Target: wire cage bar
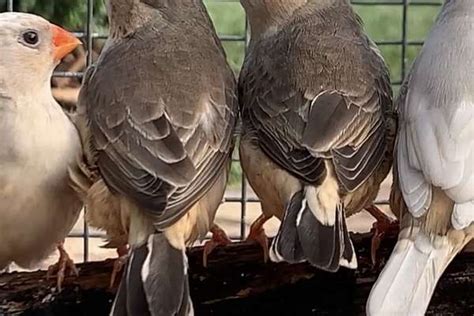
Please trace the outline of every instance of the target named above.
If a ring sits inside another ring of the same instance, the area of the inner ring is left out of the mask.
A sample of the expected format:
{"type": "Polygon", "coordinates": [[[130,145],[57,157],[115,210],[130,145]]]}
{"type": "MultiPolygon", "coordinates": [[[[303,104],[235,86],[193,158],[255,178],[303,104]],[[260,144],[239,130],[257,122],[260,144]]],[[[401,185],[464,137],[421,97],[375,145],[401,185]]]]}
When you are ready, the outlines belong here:
{"type": "MultiPolygon", "coordinates": [[[[419,47],[423,45],[423,41],[418,39],[414,40],[408,40],[409,23],[409,7],[436,7],[442,4],[442,0],[435,1],[425,0],[409,1],[411,0],[352,0],[351,3],[355,6],[365,7],[388,6],[395,8],[393,9],[401,8],[401,38],[394,40],[390,40],[382,39],[375,42],[380,48],[389,47],[400,47],[400,77],[392,80],[394,87],[398,86],[402,83],[407,71],[408,61],[407,55],[409,47],[419,47]]],[[[87,0],[83,3],[86,7],[86,21],[84,30],[78,30],[74,32],[75,36],[83,40],[87,51],[86,63],[88,67],[93,62],[91,50],[93,46],[94,40],[107,38],[107,34],[103,34],[99,33],[94,30],[94,0],[87,0]]],[[[247,204],[258,202],[258,200],[248,195],[248,185],[244,177],[240,180],[240,196],[236,197],[225,197],[225,203],[240,203],[240,224],[238,236],[230,236],[234,239],[244,239],[246,234],[247,204]]],[[[89,238],[100,238],[105,237],[101,234],[90,232],[85,222],[82,233],[69,234],[69,237],[83,239],[83,259],[85,262],[89,260],[89,238]]],[[[220,34],[219,36],[222,42],[238,42],[245,43],[246,47],[249,39],[248,24],[245,21],[244,34],[238,35],[220,34]]],[[[82,78],[84,72],[78,72],[56,71],[54,77],[73,78],[82,78]]],[[[13,11],[19,6],[20,0],[6,0],[6,7],[0,10],[13,11]]],[[[238,2],[238,0],[208,0],[207,3],[223,3],[238,2]]],[[[388,201],[377,201],[376,204],[383,205],[388,204],[388,201]]],[[[238,163],[238,158],[233,160],[238,163]]]]}

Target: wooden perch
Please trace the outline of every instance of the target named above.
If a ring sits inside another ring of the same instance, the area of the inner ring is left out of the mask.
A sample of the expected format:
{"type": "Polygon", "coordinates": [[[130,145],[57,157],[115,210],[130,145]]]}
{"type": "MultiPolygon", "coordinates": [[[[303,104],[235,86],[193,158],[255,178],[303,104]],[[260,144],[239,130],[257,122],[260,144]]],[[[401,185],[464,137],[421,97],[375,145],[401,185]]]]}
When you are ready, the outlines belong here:
{"type": "MultiPolygon", "coordinates": [[[[190,268],[190,280],[196,315],[363,315],[368,294],[380,270],[372,267],[370,263],[370,234],[354,234],[353,240],[358,253],[359,268],[356,272],[344,269],[334,274],[322,272],[305,264],[292,265],[281,263],[263,263],[263,254],[259,246],[242,243],[236,243],[223,248],[219,248],[210,255],[208,268],[202,267],[202,247],[194,248],[188,252],[190,268]]],[[[107,315],[113,299],[114,291],[108,289],[113,260],[89,263],[79,265],[80,277],[66,279],[63,291],[58,294],[54,287],[54,280],[45,281],[45,272],[3,274],[0,278],[0,315],[13,315],[17,314],[38,315],[107,315]]],[[[467,252],[458,256],[450,266],[441,280],[430,306],[428,315],[474,315],[474,253],[467,252]]],[[[386,260],[395,242],[395,237],[391,236],[382,243],[379,255],[382,262],[386,260]]]]}

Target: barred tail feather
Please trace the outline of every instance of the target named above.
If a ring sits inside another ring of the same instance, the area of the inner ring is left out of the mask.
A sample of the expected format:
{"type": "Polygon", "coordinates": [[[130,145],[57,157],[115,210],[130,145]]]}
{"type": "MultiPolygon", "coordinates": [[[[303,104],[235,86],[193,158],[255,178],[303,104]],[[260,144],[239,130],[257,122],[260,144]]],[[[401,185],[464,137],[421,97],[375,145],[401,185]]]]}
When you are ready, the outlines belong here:
{"type": "Polygon", "coordinates": [[[111,316],[132,316],[139,315],[162,316],[173,315],[184,316],[193,315],[192,303],[190,298],[187,268],[187,260],[185,252],[171,246],[163,233],[157,233],[150,236],[146,244],[132,249],[129,261],[123,277],[111,312],[111,316]]]}
{"type": "Polygon", "coordinates": [[[294,195],[287,207],[285,212],[285,216],[281,224],[280,229],[272,244],[270,251],[270,258],[275,262],[284,261],[292,263],[306,261],[319,268],[327,271],[334,272],[338,270],[341,265],[350,268],[357,268],[357,263],[354,248],[347,229],[343,208],[340,204],[335,208],[335,220],[333,224],[324,224],[313,214],[317,214],[317,210],[311,210],[310,206],[306,199],[304,190],[294,195]]]}

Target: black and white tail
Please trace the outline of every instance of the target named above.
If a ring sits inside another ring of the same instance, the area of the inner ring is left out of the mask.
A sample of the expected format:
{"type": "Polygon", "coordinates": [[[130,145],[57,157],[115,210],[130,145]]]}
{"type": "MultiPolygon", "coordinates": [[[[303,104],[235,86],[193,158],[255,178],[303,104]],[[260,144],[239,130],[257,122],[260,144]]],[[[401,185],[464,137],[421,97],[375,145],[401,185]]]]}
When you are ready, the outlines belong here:
{"type": "Polygon", "coordinates": [[[275,262],[284,261],[292,263],[307,261],[313,265],[323,270],[332,272],[336,271],[342,266],[354,269],[357,267],[357,262],[354,248],[347,229],[343,207],[338,203],[333,211],[335,213],[332,220],[327,220],[319,219],[315,214],[321,213],[321,210],[311,210],[318,204],[308,202],[305,191],[300,191],[293,196],[285,211],[285,215],[277,235],[273,241],[270,251],[270,259],[275,262]]]}
{"type": "Polygon", "coordinates": [[[112,316],[167,316],[172,315],[183,316],[194,315],[189,290],[186,253],[171,246],[163,233],[157,233],[150,236],[147,243],[139,247],[132,248],[129,260],[110,314],[112,316]]]}

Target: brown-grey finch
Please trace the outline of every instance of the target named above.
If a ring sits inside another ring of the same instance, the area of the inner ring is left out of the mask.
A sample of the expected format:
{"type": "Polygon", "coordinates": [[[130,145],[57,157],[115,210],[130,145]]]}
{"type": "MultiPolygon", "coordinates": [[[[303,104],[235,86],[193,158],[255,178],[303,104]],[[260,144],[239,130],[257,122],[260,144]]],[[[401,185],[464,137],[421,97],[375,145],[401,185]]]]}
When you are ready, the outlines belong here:
{"type": "Polygon", "coordinates": [[[400,211],[401,230],[398,241],[389,260],[371,292],[367,306],[367,315],[424,315],[439,279],[448,265],[474,236],[474,4],[473,0],[446,0],[444,5],[423,47],[402,87],[397,104],[400,119],[395,158],[394,179],[391,201],[394,211],[400,211]]]}
{"type": "Polygon", "coordinates": [[[67,267],[77,273],[63,246],[63,240],[72,228],[79,215],[82,205],[78,195],[72,188],[67,170],[76,168],[77,157],[81,155],[81,145],[77,130],[52,96],[51,81],[53,70],[63,57],[81,43],[71,34],[38,16],[22,13],[0,13],[0,145],[0,259],[0,270],[13,262],[22,267],[31,267],[49,255],[56,245],[60,252],[60,260],[49,272],[57,271],[59,289],[67,267]]]}
{"type": "Polygon", "coordinates": [[[336,271],[341,266],[355,268],[357,264],[355,253],[347,230],[346,217],[367,208],[372,209],[381,183],[390,170],[396,124],[392,106],[392,94],[388,70],[378,49],[363,31],[362,23],[347,0],[241,0],[250,20],[251,39],[239,81],[239,96],[243,127],[240,151],[242,165],[249,182],[261,200],[263,214],[252,226],[250,238],[259,240],[266,250],[263,222],[276,215],[282,222],[279,231],[272,244],[269,255],[275,261],[299,262],[306,260],[315,266],[328,271],[336,271]]]}
{"type": "Polygon", "coordinates": [[[230,168],[234,129],[238,112],[235,78],[226,60],[225,54],[209,17],[201,0],[109,0],[107,4],[110,26],[110,37],[97,63],[88,70],[81,90],[76,120],[84,144],[86,160],[82,175],[76,175],[77,187],[83,189],[91,224],[105,229],[111,243],[130,243],[130,256],[112,310],[112,315],[187,315],[193,312],[189,291],[187,272],[186,246],[205,236],[211,227],[216,211],[222,200],[230,168]]]}

